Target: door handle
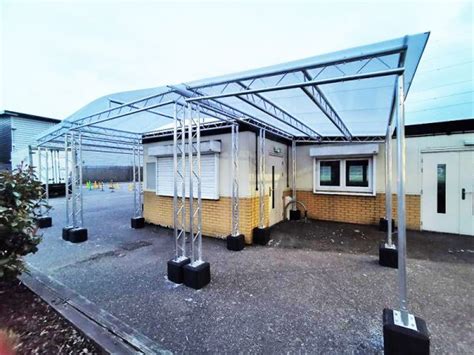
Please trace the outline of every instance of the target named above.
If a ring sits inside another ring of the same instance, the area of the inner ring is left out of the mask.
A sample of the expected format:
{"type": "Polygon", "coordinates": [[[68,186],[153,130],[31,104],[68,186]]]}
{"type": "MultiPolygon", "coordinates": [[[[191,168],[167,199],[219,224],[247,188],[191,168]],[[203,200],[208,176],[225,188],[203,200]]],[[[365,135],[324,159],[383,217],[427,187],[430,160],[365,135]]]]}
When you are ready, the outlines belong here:
{"type": "Polygon", "coordinates": [[[461,193],[461,199],[464,200],[465,200],[466,194],[466,189],[464,188],[462,188],[461,193]]]}

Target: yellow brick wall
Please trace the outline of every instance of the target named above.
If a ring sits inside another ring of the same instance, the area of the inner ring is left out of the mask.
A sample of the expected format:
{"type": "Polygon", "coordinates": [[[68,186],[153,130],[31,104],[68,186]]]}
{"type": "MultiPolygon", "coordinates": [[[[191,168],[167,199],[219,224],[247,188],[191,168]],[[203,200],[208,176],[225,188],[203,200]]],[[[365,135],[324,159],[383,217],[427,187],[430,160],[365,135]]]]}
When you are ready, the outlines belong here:
{"type": "MultiPolygon", "coordinates": [[[[385,216],[385,194],[376,194],[376,196],[361,196],[326,194],[315,194],[311,191],[297,191],[297,199],[305,204],[308,210],[308,217],[316,219],[361,224],[378,224],[381,217],[385,216]]],[[[408,229],[416,230],[420,229],[420,195],[406,195],[406,221],[408,229]]],[[[392,203],[392,211],[395,221],[397,216],[397,196],[393,194],[392,203]]]]}
{"type": "MultiPolygon", "coordinates": [[[[231,197],[220,197],[220,200],[202,200],[202,231],[203,235],[220,238],[224,238],[231,233],[231,197]]],[[[144,191],[144,215],[146,222],[170,228],[173,228],[173,198],[165,196],[157,196],[154,192],[144,191]]],[[[239,210],[240,214],[239,221],[239,229],[240,233],[244,234],[246,243],[251,245],[252,241],[252,229],[258,226],[259,214],[259,208],[258,197],[242,198],[239,201],[239,210]]],[[[265,212],[265,218],[267,226],[269,221],[269,199],[266,195],[265,212]]],[[[189,205],[189,201],[187,198],[187,209],[189,205]]],[[[187,216],[186,224],[188,225],[189,221],[187,216]]]]}

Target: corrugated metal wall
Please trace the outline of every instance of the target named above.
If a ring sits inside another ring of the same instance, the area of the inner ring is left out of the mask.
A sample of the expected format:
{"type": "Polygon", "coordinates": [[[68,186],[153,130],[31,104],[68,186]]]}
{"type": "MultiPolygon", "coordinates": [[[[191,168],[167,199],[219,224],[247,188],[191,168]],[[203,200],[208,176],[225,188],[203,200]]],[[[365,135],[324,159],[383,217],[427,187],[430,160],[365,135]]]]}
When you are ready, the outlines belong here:
{"type": "Polygon", "coordinates": [[[11,122],[10,117],[0,117],[0,164],[2,165],[10,163],[11,141],[11,130],[10,126],[11,122]]]}

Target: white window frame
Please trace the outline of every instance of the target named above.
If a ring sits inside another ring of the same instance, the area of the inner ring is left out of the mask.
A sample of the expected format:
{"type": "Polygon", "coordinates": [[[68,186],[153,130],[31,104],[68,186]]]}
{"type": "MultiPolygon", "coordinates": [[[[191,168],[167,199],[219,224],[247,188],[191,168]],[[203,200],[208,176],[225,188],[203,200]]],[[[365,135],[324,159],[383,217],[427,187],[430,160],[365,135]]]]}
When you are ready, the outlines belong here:
{"type": "Polygon", "coordinates": [[[368,156],[350,156],[326,157],[319,159],[316,156],[313,160],[313,193],[318,194],[332,194],[351,195],[376,196],[376,159],[374,155],[370,155],[368,156]],[[368,169],[368,187],[354,186],[346,186],[346,160],[354,161],[352,160],[369,160],[368,169]],[[334,186],[320,185],[320,162],[325,161],[340,161],[340,167],[339,186],[334,186]]]}

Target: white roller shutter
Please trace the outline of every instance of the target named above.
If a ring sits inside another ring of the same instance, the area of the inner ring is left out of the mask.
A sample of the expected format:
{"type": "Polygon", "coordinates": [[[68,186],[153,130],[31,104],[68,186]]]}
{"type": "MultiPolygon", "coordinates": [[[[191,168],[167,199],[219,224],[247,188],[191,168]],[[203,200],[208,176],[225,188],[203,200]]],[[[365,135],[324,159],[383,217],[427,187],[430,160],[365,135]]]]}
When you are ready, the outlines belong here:
{"type": "MultiPolygon", "coordinates": [[[[219,199],[219,154],[210,154],[206,155],[201,155],[201,191],[203,199],[219,199]]],[[[173,167],[173,157],[161,157],[157,159],[158,163],[157,170],[157,195],[168,196],[174,196],[173,167]]],[[[189,165],[187,160],[186,169],[186,196],[189,197],[189,165]]],[[[193,181],[193,186],[194,196],[197,197],[197,186],[196,181],[193,181]]],[[[178,196],[182,195],[180,186],[178,189],[178,196]]]]}

